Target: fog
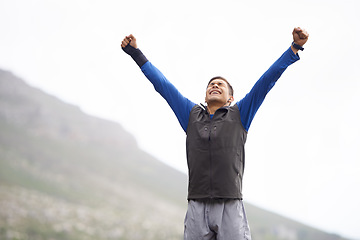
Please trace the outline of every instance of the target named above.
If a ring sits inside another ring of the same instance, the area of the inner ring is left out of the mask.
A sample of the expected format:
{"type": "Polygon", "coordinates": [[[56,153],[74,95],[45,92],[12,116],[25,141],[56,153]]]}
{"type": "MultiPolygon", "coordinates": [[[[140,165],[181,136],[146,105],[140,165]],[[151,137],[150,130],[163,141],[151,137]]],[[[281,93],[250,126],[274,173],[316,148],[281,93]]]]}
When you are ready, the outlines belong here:
{"type": "Polygon", "coordinates": [[[0,68],[8,70],[28,81],[32,85],[51,93],[65,101],[79,106],[87,113],[118,122],[134,135],[142,148],[162,161],[186,173],[185,135],[167,103],[159,96],[134,62],[121,49],[120,44],[123,37],[131,33],[137,37],[139,47],[151,62],[187,97],[197,103],[204,102],[206,82],[213,76],[221,75],[229,79],[234,88],[236,101],[242,98],[265,71],[291,44],[293,27],[301,26],[311,34],[304,51],[299,53],[300,60],[288,68],[264,101],[249,130],[246,152],[246,163],[244,185],[244,200],[264,208],[324,230],[360,240],[359,217],[360,213],[358,188],[360,184],[360,149],[359,73],[358,23],[360,22],[358,1],[326,1],[318,0],[297,2],[281,1],[159,1],[132,1],[38,0],[0,0],[0,68]]]}

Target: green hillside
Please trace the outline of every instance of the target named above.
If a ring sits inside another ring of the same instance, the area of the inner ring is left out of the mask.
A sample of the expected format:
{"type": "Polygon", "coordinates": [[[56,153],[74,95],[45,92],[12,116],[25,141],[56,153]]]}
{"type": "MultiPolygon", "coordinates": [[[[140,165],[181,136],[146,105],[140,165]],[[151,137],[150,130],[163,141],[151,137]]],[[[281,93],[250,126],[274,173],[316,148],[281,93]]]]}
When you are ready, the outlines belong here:
{"type": "MultiPolygon", "coordinates": [[[[145,152],[139,149],[133,136],[122,128],[119,124],[84,114],[79,108],[65,103],[56,98],[28,85],[20,79],[8,72],[0,70],[0,239],[22,240],[29,239],[40,240],[44,239],[89,240],[113,239],[124,240],[134,239],[161,240],[182,239],[183,227],[183,220],[186,210],[187,176],[180,172],[160,162],[145,152]]],[[[248,204],[246,206],[254,240],[271,240],[275,239],[298,240],[339,240],[343,238],[320,231],[248,204]]]]}

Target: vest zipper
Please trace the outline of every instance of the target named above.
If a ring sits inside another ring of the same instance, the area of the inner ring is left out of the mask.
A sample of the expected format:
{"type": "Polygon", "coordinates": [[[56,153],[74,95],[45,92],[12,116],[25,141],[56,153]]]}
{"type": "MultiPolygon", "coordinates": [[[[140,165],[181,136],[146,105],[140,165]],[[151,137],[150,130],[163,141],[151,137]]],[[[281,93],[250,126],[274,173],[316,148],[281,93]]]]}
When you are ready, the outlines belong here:
{"type": "MultiPolygon", "coordinates": [[[[210,119],[209,132],[209,144],[210,166],[210,171],[209,175],[210,181],[210,198],[212,199],[214,197],[213,182],[213,165],[212,142],[211,136],[212,130],[212,121],[213,119],[210,119]]],[[[214,116],[212,117],[214,118],[214,116]]]]}

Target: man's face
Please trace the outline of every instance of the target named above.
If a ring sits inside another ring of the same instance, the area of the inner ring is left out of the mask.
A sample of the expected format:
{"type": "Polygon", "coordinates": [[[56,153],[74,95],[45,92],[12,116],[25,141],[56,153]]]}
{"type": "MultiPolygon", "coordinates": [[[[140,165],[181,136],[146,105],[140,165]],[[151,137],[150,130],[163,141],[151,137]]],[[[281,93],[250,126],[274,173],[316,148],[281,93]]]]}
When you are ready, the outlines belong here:
{"type": "Polygon", "coordinates": [[[210,82],[207,88],[206,93],[205,102],[208,104],[218,103],[219,104],[226,104],[227,101],[232,102],[233,98],[229,93],[229,89],[228,85],[224,80],[220,79],[214,79],[214,80],[210,82]]]}

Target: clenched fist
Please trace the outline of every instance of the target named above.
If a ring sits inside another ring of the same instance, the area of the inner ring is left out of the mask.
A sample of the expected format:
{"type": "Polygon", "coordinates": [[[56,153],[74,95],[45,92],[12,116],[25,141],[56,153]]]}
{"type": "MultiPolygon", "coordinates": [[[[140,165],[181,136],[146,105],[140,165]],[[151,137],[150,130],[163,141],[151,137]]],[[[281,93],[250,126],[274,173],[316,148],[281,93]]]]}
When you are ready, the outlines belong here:
{"type": "Polygon", "coordinates": [[[121,45],[122,48],[125,48],[130,42],[130,46],[131,46],[135,48],[137,48],[136,38],[131,34],[130,35],[125,37],[122,42],[121,45]]]}
{"type": "Polygon", "coordinates": [[[295,27],[293,31],[293,40],[295,44],[302,46],[307,42],[309,35],[306,30],[299,27],[295,27]]]}

